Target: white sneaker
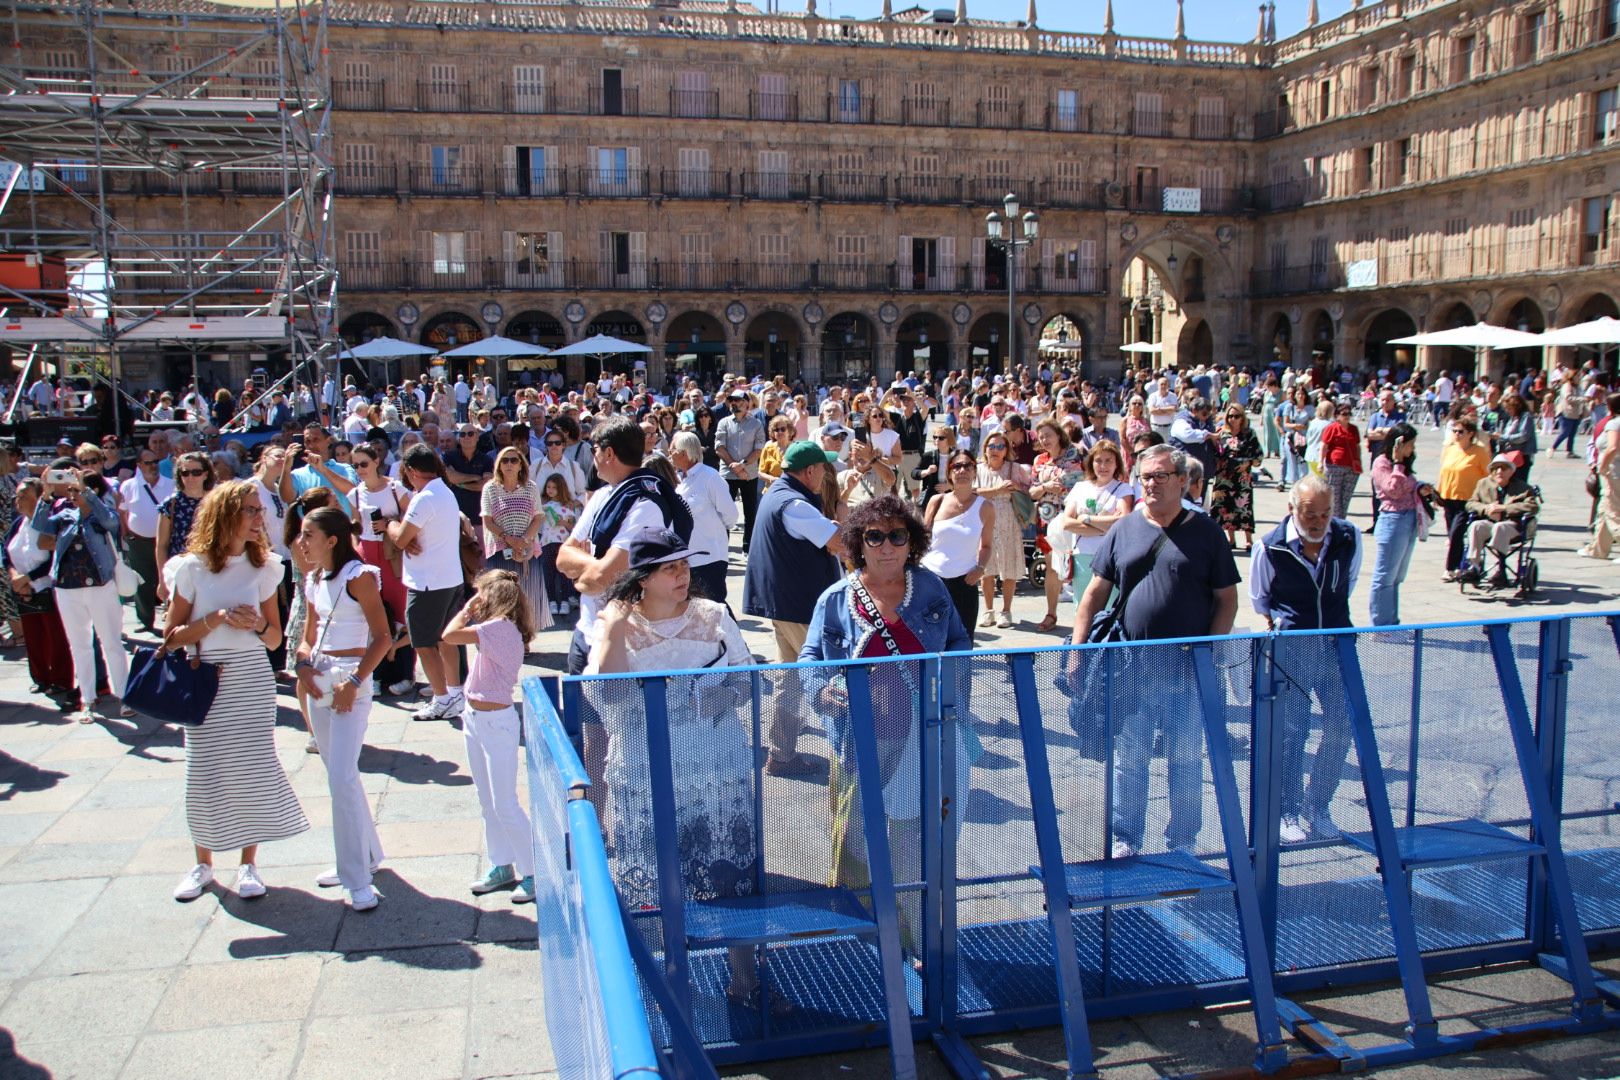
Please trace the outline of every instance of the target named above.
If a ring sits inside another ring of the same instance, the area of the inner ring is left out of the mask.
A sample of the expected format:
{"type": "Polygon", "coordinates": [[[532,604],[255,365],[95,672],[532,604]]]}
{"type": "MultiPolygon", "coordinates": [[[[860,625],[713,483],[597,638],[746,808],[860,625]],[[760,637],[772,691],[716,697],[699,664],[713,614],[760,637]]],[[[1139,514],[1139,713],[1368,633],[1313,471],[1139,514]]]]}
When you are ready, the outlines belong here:
{"type": "Polygon", "coordinates": [[[235,884],[235,889],[239,897],[243,899],[251,899],[261,897],[266,894],[267,889],[254,864],[248,863],[239,867],[235,884]]]}
{"type": "MultiPolygon", "coordinates": [[[[342,884],[339,872],[335,866],[319,875],[315,880],[318,887],[327,888],[337,887],[342,884]]],[[[369,869],[372,874],[377,873],[381,865],[380,861],[370,865],[369,869]]]]}
{"type": "Polygon", "coordinates": [[[1300,818],[1285,815],[1281,820],[1279,831],[1279,838],[1283,843],[1290,844],[1304,843],[1308,838],[1308,834],[1300,818]]]}
{"type": "Polygon", "coordinates": [[[432,700],[412,714],[413,720],[420,721],[428,721],[443,720],[458,715],[462,709],[462,697],[458,694],[441,701],[436,699],[432,700]]]}
{"type": "Polygon", "coordinates": [[[1112,844],[1111,853],[1113,859],[1119,860],[1134,857],[1137,853],[1137,849],[1128,842],[1121,839],[1115,839],[1112,844]]]}
{"type": "Polygon", "coordinates": [[[210,865],[199,863],[183,877],[172,893],[176,901],[190,901],[198,898],[214,879],[213,870],[210,865]]]}
{"type": "Polygon", "coordinates": [[[408,679],[403,679],[387,687],[387,690],[390,695],[398,697],[408,695],[415,687],[414,681],[408,679]]]}
{"type": "Polygon", "coordinates": [[[380,899],[379,895],[374,888],[367,886],[351,893],[349,903],[352,910],[358,912],[368,911],[377,907],[380,899]]]}

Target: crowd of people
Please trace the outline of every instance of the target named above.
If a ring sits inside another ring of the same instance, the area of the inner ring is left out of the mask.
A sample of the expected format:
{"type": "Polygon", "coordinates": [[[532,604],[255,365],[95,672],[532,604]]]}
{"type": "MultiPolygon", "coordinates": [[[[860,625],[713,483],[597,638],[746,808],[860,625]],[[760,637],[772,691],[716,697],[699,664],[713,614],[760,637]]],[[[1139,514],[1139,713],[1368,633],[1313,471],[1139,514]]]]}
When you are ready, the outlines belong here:
{"type": "MultiPolygon", "coordinates": [[[[138,631],[220,667],[220,686],[205,723],[187,730],[186,808],[197,859],[174,893],[190,900],[210,885],[214,852],[239,849],[238,893],[262,895],[256,846],[308,828],[272,743],[278,679],[291,690],[331,785],[335,865],[318,883],[345,889],[356,911],[379,903],[371,878],[383,856],[356,764],[374,701],[407,700],[424,723],[460,718],[484,823],[490,868],[471,888],[534,897],[526,818],[517,797],[518,721],[511,702],[531,638],[556,622],[569,626],[568,674],[749,663],[733,611],[771,624],[778,662],[884,656],[971,647],[977,629],[1013,626],[1012,598],[1035,567],[1044,575],[1045,615],[1033,629],[1085,641],[1100,618],[1127,641],[1230,632],[1237,612],[1238,557],[1250,558],[1250,603],[1273,628],[1349,627],[1364,535],[1346,519],[1365,472],[1373,511],[1367,621],[1393,625],[1416,541],[1444,511],[1444,576],[1476,580],[1530,528],[1541,504],[1530,479],[1551,397],[1555,454],[1589,425],[1594,535],[1582,554],[1606,559],[1620,530],[1620,433],[1607,374],[1591,366],[1489,381],[1374,374],[1360,388],[1348,372],[1204,370],[1133,374],[1110,386],[1044,367],[1003,376],[977,371],[816,388],[731,376],[705,387],[688,379],[661,396],[621,375],[566,390],[555,381],[497,390],[490,378],[410,381],[377,389],[329,378],[318,388],[154,396],[150,415],[196,415],[194,430],[65,446],[49,464],[29,465],[13,447],[0,448],[0,527],[5,537],[0,607],[13,643],[25,645],[35,686],[84,723],[132,721],[121,600],[129,598],[138,631]],[[1273,527],[1255,520],[1255,485],[1275,484],[1289,492],[1289,516],[1273,527]],[[1445,426],[1437,473],[1425,481],[1416,457],[1419,426],[1445,426]],[[743,560],[741,598],[727,595],[734,546],[743,560]]],[[[1197,730],[1143,714],[1124,728],[1115,787],[1115,854],[1141,849],[1147,763],[1159,723],[1171,766],[1171,848],[1197,835],[1201,803],[1173,794],[1200,763],[1197,730]]],[[[805,713],[781,692],[769,704],[767,773],[792,777],[821,768],[797,748],[805,713]]],[[[1285,792],[1285,840],[1326,832],[1333,777],[1319,750],[1310,785],[1285,792]]],[[[577,733],[593,776],[615,767],[601,724],[577,733]]],[[[44,412],[77,407],[44,379],[22,395],[44,412]]],[[[1291,753],[1303,744],[1310,694],[1283,729],[1291,753]]],[[[806,684],[815,701],[834,707],[838,687],[806,684]]],[[[638,820],[623,806],[609,820],[638,820]]]]}

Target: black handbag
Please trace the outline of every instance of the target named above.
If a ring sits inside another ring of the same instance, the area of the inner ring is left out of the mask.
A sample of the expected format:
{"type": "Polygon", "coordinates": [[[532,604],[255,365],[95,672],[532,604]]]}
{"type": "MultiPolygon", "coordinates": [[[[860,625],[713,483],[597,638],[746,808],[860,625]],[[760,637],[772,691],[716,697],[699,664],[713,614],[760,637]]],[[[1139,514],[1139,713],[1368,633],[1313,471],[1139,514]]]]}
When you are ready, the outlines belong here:
{"type": "Polygon", "coordinates": [[[201,726],[216,697],[222,664],[202,662],[199,655],[189,656],[183,651],[174,652],[162,647],[138,646],[134,648],[124,700],[131,708],[164,722],[192,726],[201,726]]]}

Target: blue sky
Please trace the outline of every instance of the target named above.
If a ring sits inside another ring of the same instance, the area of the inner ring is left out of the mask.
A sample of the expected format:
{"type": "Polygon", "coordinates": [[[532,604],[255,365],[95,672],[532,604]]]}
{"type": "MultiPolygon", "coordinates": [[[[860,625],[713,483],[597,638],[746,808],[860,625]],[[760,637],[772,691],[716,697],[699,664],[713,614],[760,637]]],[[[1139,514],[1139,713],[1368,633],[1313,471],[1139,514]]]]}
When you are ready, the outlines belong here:
{"type": "MultiPolygon", "coordinates": [[[[1251,41],[1257,24],[1259,0],[1185,0],[1188,37],[1208,41],[1251,41]]],[[[1176,0],[1114,0],[1115,29],[1120,35],[1170,38],[1174,33],[1176,0]]],[[[1101,31],[1105,0],[1036,0],[1038,24],[1053,30],[1101,31]]],[[[1029,0],[968,0],[969,17],[1015,20],[1024,18],[1029,0]]],[[[881,13],[882,0],[817,0],[818,13],[825,17],[844,15],[870,19],[881,13]]],[[[1276,28],[1280,39],[1303,30],[1310,0],[1277,0],[1276,28]]],[[[1323,20],[1335,17],[1349,9],[1350,0],[1318,0],[1323,20]]],[[[929,7],[954,9],[956,0],[920,0],[929,7]]],[[[781,11],[803,9],[804,0],[780,0],[781,11]]],[[[912,0],[891,0],[896,10],[911,6],[912,0]]],[[[767,0],[754,0],[763,9],[767,0]]]]}

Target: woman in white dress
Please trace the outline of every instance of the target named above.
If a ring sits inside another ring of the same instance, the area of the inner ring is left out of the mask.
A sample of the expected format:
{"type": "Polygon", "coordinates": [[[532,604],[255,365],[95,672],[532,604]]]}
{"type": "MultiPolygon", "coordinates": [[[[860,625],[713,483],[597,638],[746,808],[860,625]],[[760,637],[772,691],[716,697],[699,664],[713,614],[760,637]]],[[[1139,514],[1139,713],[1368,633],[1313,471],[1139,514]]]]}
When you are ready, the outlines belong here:
{"type": "MultiPolygon", "coordinates": [[[[748,679],[716,673],[672,680],[668,714],[671,772],[679,786],[678,808],[682,874],[695,900],[750,895],[758,852],[754,824],[754,753],[742,706],[750,700],[748,679]]],[[[638,671],[689,671],[745,665],[753,662],[736,623],[723,603],[689,597],[691,553],[677,534],[667,529],[645,528],[629,538],[629,569],[605,594],[600,636],[584,670],[586,675],[638,671]]],[[[630,700],[607,684],[597,705],[610,734],[604,778],[610,800],[606,831],[617,857],[651,868],[656,848],[650,785],[646,722],[638,695],[627,709],[630,700]]],[[[732,980],[726,996],[737,1005],[756,1005],[760,980],[749,948],[731,949],[732,980]]],[[[630,908],[659,902],[654,878],[639,881],[632,875],[620,885],[622,899],[630,908]]],[[[771,1008],[779,1013],[789,1008],[785,1000],[772,995],[771,1008]]]]}
{"type": "Polygon", "coordinates": [[[265,895],[266,889],[255,864],[261,842],[288,838],[308,829],[307,821],[278,759],[274,739],[277,694],[267,651],[282,640],[275,593],[282,579],[282,561],[269,547],[261,526],[264,511],[254,482],[234,481],[213,488],[197,509],[185,555],[171,560],[166,568],[171,592],[164,635],[166,649],[196,648],[204,662],[219,665],[219,688],[202,725],[186,728],[186,816],[198,862],[174,890],[175,900],[198,898],[213,880],[212,858],[215,851],[240,848],[242,857],[235,888],[244,900],[265,895]]]}

